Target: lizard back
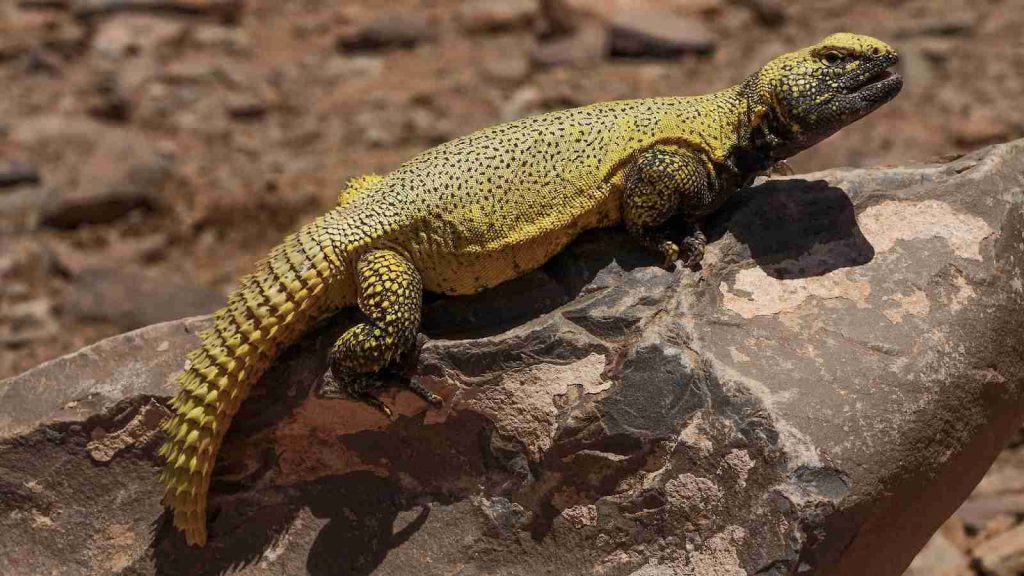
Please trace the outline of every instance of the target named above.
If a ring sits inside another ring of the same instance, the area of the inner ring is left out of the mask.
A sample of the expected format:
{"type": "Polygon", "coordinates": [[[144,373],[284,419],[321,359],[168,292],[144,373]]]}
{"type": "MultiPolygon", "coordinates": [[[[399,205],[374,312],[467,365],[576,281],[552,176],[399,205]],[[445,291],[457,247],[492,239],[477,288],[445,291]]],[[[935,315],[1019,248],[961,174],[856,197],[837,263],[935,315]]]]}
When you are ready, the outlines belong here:
{"type": "Polygon", "coordinates": [[[388,222],[372,232],[364,248],[396,248],[407,254],[423,276],[425,289],[446,294],[472,294],[523,274],[543,264],[585,229],[618,224],[622,166],[635,154],[658,143],[671,142],[724,157],[735,142],[721,126],[732,110],[732,94],[727,90],[710,96],[614,101],[538,115],[484,129],[423,152],[395,170],[362,195],[342,207],[343,218],[357,223],[388,222]]]}

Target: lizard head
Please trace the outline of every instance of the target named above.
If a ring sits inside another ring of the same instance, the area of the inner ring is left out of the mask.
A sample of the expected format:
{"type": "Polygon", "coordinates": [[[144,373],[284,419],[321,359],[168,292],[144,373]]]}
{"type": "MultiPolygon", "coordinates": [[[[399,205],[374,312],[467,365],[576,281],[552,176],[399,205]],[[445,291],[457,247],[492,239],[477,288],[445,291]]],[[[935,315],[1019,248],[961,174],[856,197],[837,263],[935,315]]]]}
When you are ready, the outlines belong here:
{"type": "Polygon", "coordinates": [[[777,57],[764,66],[756,75],[760,97],[771,108],[780,133],[786,134],[786,147],[795,152],[810,146],[873,111],[896,96],[902,88],[902,77],[888,69],[898,62],[898,55],[892,47],[872,37],[838,32],[812,46],[777,57]]]}

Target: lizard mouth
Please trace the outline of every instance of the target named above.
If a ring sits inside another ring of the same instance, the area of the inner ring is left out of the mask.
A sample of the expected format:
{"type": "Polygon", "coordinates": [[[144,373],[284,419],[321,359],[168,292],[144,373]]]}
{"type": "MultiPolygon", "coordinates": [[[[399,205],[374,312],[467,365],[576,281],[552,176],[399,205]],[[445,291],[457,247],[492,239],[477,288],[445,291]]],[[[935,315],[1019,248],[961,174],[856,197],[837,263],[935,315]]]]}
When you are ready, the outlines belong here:
{"type": "Polygon", "coordinates": [[[869,96],[894,95],[902,88],[903,81],[901,76],[890,69],[898,62],[898,58],[895,54],[891,54],[870,64],[863,68],[855,71],[842,79],[841,85],[845,94],[856,94],[869,96]]]}

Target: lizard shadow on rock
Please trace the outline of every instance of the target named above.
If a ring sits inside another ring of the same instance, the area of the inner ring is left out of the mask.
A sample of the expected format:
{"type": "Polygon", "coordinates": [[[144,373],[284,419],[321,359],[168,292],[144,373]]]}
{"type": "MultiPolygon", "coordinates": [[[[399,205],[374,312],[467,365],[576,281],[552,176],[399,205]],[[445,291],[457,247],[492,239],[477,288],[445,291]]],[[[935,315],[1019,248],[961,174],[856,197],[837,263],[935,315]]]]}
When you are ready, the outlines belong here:
{"type": "Polygon", "coordinates": [[[776,279],[793,279],[824,275],[838,269],[865,264],[874,258],[874,249],[858,227],[854,205],[844,191],[823,181],[812,181],[793,178],[780,180],[769,180],[758,185],[742,189],[708,222],[709,240],[713,242],[729,231],[744,247],[728,257],[732,260],[753,259],[766,274],[776,279]]]}
{"type": "MultiPolygon", "coordinates": [[[[225,574],[260,561],[289,531],[296,539],[313,541],[305,558],[305,571],[316,576],[371,574],[390,552],[422,528],[429,515],[429,504],[448,504],[466,498],[481,486],[503,485],[516,474],[490,456],[494,424],[475,411],[454,412],[443,425],[423,426],[424,413],[401,417],[384,428],[346,433],[346,415],[356,404],[311,398],[311,391],[327,368],[327,352],[337,337],[355,321],[355,313],[345,312],[320,325],[296,345],[286,349],[255,387],[235,418],[222,447],[210,489],[207,546],[200,548],[187,545],[182,534],[172,527],[166,510],[154,526],[152,561],[157,575],[192,574],[211,576],[225,574]],[[362,463],[375,469],[347,468],[346,461],[362,463]],[[313,517],[296,521],[302,513],[313,517]],[[291,451],[302,452],[297,460],[291,451]]],[[[286,566],[299,560],[290,558],[286,566]]]]}
{"type": "Polygon", "coordinates": [[[168,522],[160,528],[154,553],[157,574],[175,575],[180,574],[215,575],[226,574],[259,561],[265,553],[279,542],[286,530],[299,532],[316,531],[306,559],[306,573],[316,576],[371,574],[391,549],[401,545],[425,523],[429,514],[429,507],[421,505],[414,519],[396,531],[394,527],[399,513],[416,507],[405,500],[402,490],[394,482],[369,472],[354,472],[349,474],[329,476],[287,487],[275,487],[237,495],[223,502],[210,521],[229,531],[213,534],[209,543],[202,549],[186,546],[182,538],[172,530],[168,522]],[[315,519],[310,526],[295,523],[294,518],[305,509],[315,519]]]}
{"type": "Polygon", "coordinates": [[[539,269],[478,294],[466,296],[443,296],[429,293],[425,296],[422,330],[428,337],[454,340],[480,338],[498,335],[536,319],[586,294],[616,283],[626,273],[639,267],[659,265],[656,256],[618,228],[588,230],[539,269]]]}
{"type": "MultiPolygon", "coordinates": [[[[752,259],[770,276],[781,280],[822,275],[836,269],[864,264],[873,258],[874,250],[858,228],[853,204],[845,192],[824,182],[792,179],[772,180],[739,190],[707,223],[709,242],[714,242],[729,231],[745,248],[728,256],[733,260],[752,259]]],[[[431,338],[460,339],[479,338],[497,335],[551,312],[581,296],[618,282],[624,274],[639,267],[659,266],[657,257],[620,228],[589,230],[538,270],[476,295],[455,297],[426,295],[422,331],[431,338]]],[[[693,227],[681,217],[667,223],[682,239],[693,227]]]]}

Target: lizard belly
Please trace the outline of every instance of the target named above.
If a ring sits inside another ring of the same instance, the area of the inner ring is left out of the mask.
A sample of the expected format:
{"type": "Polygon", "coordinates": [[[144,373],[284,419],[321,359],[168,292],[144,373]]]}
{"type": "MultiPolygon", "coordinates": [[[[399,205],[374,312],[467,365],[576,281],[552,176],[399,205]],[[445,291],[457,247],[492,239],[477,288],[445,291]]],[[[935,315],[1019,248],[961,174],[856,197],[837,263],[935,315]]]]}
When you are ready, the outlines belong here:
{"type": "Polygon", "coordinates": [[[539,267],[559,252],[584,230],[617,224],[620,220],[617,194],[579,214],[568,222],[558,226],[537,229],[528,234],[519,234],[514,237],[485,243],[453,240],[446,246],[423,250],[414,250],[413,259],[421,275],[426,290],[452,295],[473,294],[520,276],[539,267]]]}
{"type": "Polygon", "coordinates": [[[577,234],[568,230],[555,230],[517,243],[489,250],[460,250],[435,255],[428,264],[419,264],[425,290],[452,295],[472,294],[520,276],[540,266],[566,246],[577,234]]]}

